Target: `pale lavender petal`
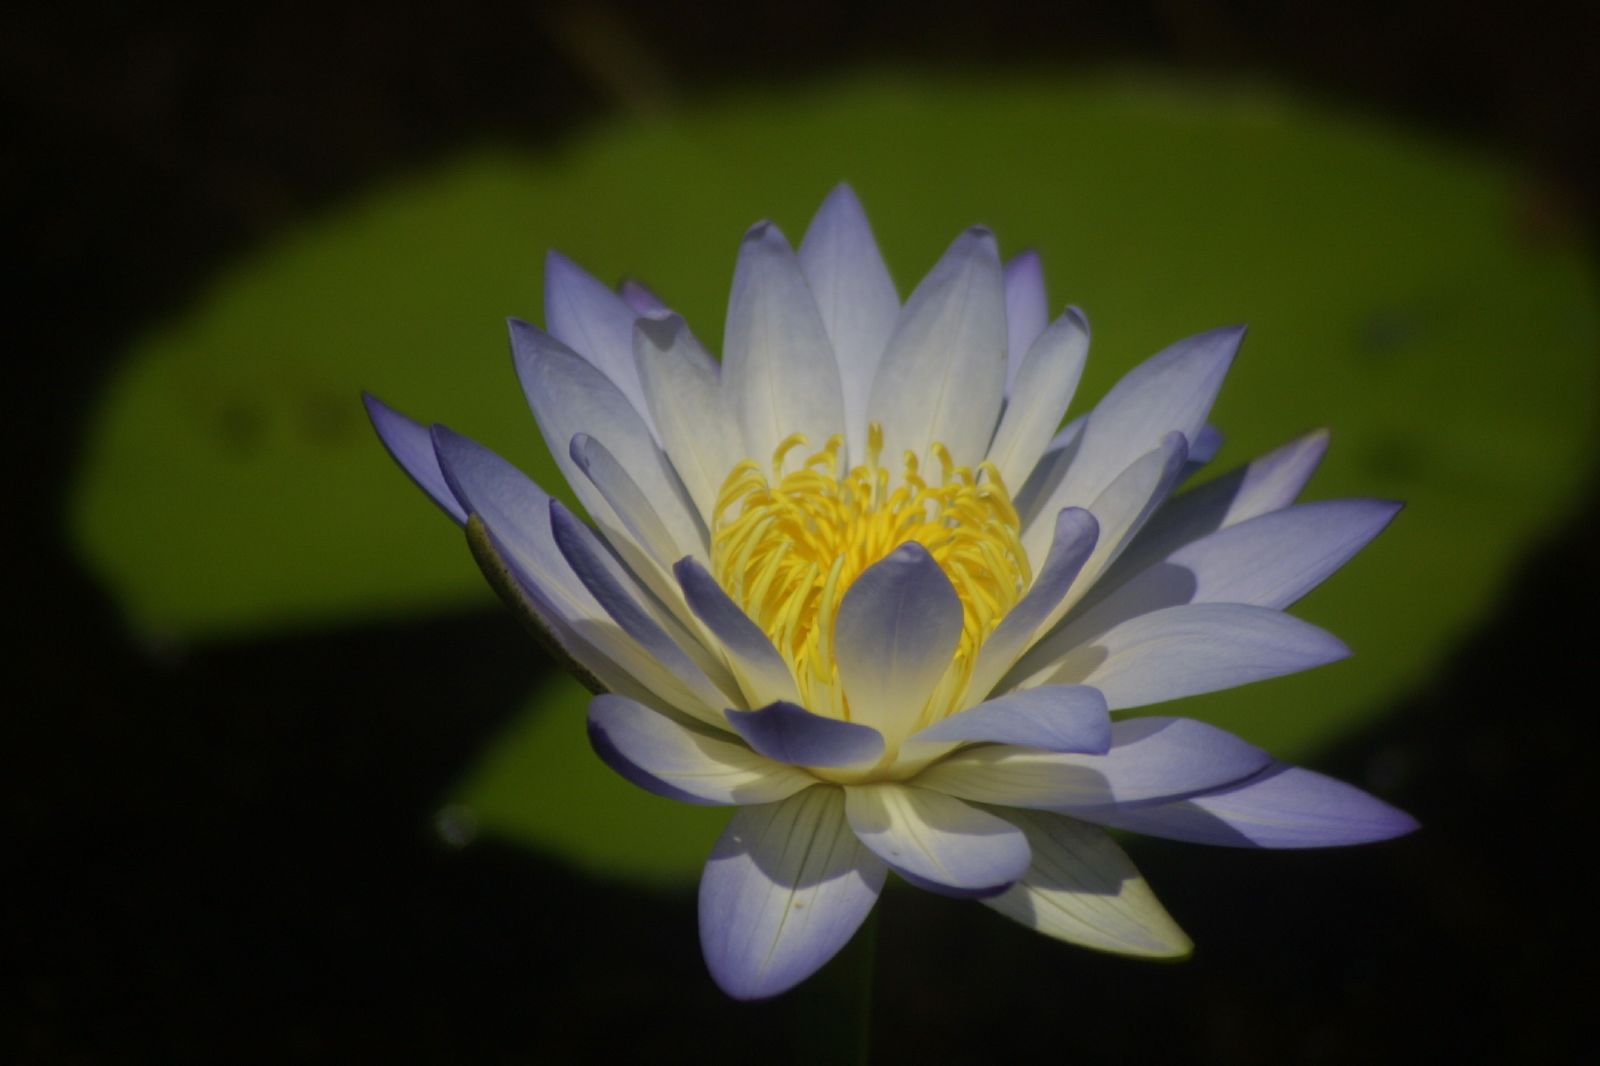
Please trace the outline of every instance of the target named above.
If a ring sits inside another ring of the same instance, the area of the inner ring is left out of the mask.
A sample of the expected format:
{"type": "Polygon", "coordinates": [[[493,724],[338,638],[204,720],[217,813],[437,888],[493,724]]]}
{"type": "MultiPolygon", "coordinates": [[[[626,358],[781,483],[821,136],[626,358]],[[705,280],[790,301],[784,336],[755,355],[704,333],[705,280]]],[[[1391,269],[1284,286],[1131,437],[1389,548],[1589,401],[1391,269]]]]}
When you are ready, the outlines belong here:
{"type": "Polygon", "coordinates": [[[976,802],[1028,808],[1064,810],[1150,800],[1175,799],[1229,785],[1257,773],[1271,761],[1267,753],[1220,729],[1187,718],[1145,717],[1112,723],[1112,747],[1106,755],[1057,754],[1013,746],[995,745],[965,748],[925,770],[917,779],[917,785],[976,802]]]}
{"type": "Polygon", "coordinates": [[[1200,603],[1167,608],[1132,618],[1074,648],[1043,676],[1048,683],[1086,683],[1101,690],[1114,711],[1226,689],[1331,663],[1349,655],[1349,648],[1327,631],[1273,609],[1230,603],[1200,603]]]}
{"type": "Polygon", "coordinates": [[[1027,841],[1021,830],[1002,818],[947,795],[907,785],[884,783],[846,787],[846,815],[851,829],[862,842],[898,872],[934,890],[967,897],[984,897],[1001,891],[1023,875],[1031,861],[1027,841]]]}
{"type": "Polygon", "coordinates": [[[987,906],[1044,935],[1097,950],[1148,958],[1179,958],[1191,953],[1193,944],[1170,917],[1126,855],[1104,830],[1061,815],[1038,812],[1009,811],[1007,816],[1026,832],[1034,860],[1026,876],[1002,895],[984,901],[987,906]]]}
{"type": "Polygon", "coordinates": [[[730,658],[732,668],[745,687],[754,707],[781,700],[798,701],[792,671],[766,635],[726,593],[709,572],[694,559],[684,558],[673,567],[683,593],[691,609],[720,642],[730,658]]]}
{"type": "MultiPolygon", "coordinates": [[[[1021,520],[1025,532],[1044,514],[1044,505],[1053,497],[1075,458],[1088,415],[1078,415],[1057,432],[1020,488],[1014,487],[1013,501],[1021,520]]],[[[1048,512],[1045,521],[1060,511],[1059,507],[1048,512]]]]}
{"type": "Polygon", "coordinates": [[[579,579],[619,627],[656,659],[691,697],[697,718],[722,726],[721,712],[732,695],[716,684],[686,650],[693,640],[681,632],[669,633],[671,618],[646,609],[623,568],[606,551],[589,527],[573,516],[559,501],[552,499],[549,505],[550,521],[555,543],[579,579]]]}
{"type": "Polygon", "coordinates": [[[873,726],[895,741],[904,737],[914,725],[930,695],[949,666],[961,635],[963,618],[961,602],[947,577],[921,544],[906,543],[868,569],[851,586],[841,603],[834,632],[834,656],[853,719],[873,726]]]}
{"type": "Polygon", "coordinates": [[[988,230],[974,226],[957,239],[906,302],[872,385],[867,416],[883,426],[885,462],[894,466],[907,451],[924,458],[931,443],[943,442],[957,465],[975,466],[985,455],[997,423],[1003,398],[1006,333],[1004,288],[994,238],[988,230]]]}
{"type": "Polygon", "coordinates": [[[1049,320],[1049,308],[1041,260],[1036,250],[1028,249],[1006,262],[1003,269],[1003,281],[1005,294],[1008,350],[1006,382],[1006,393],[1009,397],[1016,391],[1013,387],[1025,355],[1044,330],[1049,320]]]}
{"type": "Polygon", "coordinates": [[[744,457],[736,420],[723,399],[719,368],[678,315],[667,315],[659,319],[641,318],[635,325],[635,358],[663,447],[707,527],[711,523],[718,492],[734,465],[744,457]]]}
{"type": "Polygon", "coordinates": [[[815,784],[816,778],[753,751],[735,740],[705,732],[625,697],[607,694],[592,699],[588,712],[588,733],[593,748],[605,763],[626,779],[644,789],[667,798],[698,805],[745,805],[778,802],[815,784]]]}
{"type": "Polygon", "coordinates": [[[370,393],[363,393],[363,400],[373,426],[389,454],[413,481],[443,510],[460,525],[467,521],[467,512],[450,489],[440,468],[429,429],[387,406],[370,393]]]}
{"type": "Polygon", "coordinates": [[[630,278],[623,280],[618,289],[618,295],[627,306],[638,315],[656,315],[666,313],[669,309],[656,293],[639,281],[630,278]]]}
{"type": "Polygon", "coordinates": [[[1034,341],[1023,359],[1003,415],[988,452],[988,460],[994,463],[1008,487],[1020,488],[1037,465],[1057,431],[1078,384],[1089,345],[1089,326],[1081,311],[1071,307],[1034,341]]]}
{"type": "Polygon", "coordinates": [[[1155,447],[1168,433],[1177,432],[1192,441],[1199,436],[1220,385],[1242,340],[1244,327],[1228,327],[1186,338],[1152,357],[1125,375],[1091,412],[1076,459],[1052,502],[1057,506],[1086,505],[1135,460],[1155,447]]]}
{"type": "Polygon", "coordinates": [[[570,456],[615,511],[633,542],[663,567],[669,567],[690,548],[698,545],[680,546],[676,544],[644,494],[627,471],[601,443],[584,432],[573,436],[569,449],[570,456]]]}
{"type": "Polygon", "coordinates": [[[812,449],[822,449],[832,435],[844,433],[845,420],[839,368],[822,318],[794,253],[778,227],[763,221],[748,231],[739,250],[726,322],[722,381],[744,438],[745,454],[765,466],[779,443],[795,432],[805,435],[812,449]]]}
{"type": "Polygon", "coordinates": [[[773,760],[797,766],[846,767],[875,762],[884,752],[884,737],[869,726],[815,714],[793,703],[780,701],[756,710],[728,710],[725,715],[733,728],[757,752],[773,760]]]}
{"type": "Polygon", "coordinates": [[[652,417],[634,364],[632,342],[633,324],[638,314],[616,293],[566,257],[552,250],[546,256],[544,286],[545,316],[548,332],[599,370],[624,395],[642,421],[648,425],[652,417]]]}
{"type": "Polygon", "coordinates": [[[1111,724],[1104,696],[1095,688],[1080,685],[1042,686],[999,697],[946,718],[912,735],[907,744],[939,742],[989,742],[1035,748],[1047,751],[1104,754],[1111,748],[1111,724]]]}
{"type": "Polygon", "coordinates": [[[852,461],[863,462],[866,455],[867,402],[875,373],[900,312],[899,298],[859,200],[847,183],[835,186],[814,217],[798,251],[800,264],[818,307],[838,364],[842,389],[847,440],[852,461]]]}
{"type": "Polygon", "coordinates": [[[1092,515],[1081,508],[1065,508],[1058,515],[1049,552],[1032,585],[980,648],[968,689],[969,698],[983,698],[1028,647],[1034,636],[1060,603],[1094,549],[1100,527],[1092,515]]]}
{"type": "Polygon", "coordinates": [[[699,915],[702,950],[713,979],[724,992],[739,1000],[763,999],[782,993],[813,974],[846,944],[874,905],[888,868],[860,843],[844,822],[844,800],[839,788],[820,785],[776,804],[740,808],[716,844],[700,881],[699,915]]]}
{"type": "Polygon", "coordinates": [[[1174,803],[1117,806],[1075,810],[1076,817],[1149,835],[1212,845],[1285,849],[1352,845],[1388,839],[1414,831],[1419,825],[1412,816],[1357,788],[1315,772],[1279,763],[1236,785],[1174,803]]]}

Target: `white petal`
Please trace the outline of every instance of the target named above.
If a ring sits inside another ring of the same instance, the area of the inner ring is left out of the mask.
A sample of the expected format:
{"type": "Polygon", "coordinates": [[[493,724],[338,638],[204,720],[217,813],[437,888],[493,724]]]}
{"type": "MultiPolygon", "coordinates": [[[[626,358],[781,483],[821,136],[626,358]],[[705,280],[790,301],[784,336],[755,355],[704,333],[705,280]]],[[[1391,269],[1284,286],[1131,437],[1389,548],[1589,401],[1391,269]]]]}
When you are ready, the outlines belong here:
{"type": "Polygon", "coordinates": [[[1056,433],[1080,378],[1088,348],[1089,334],[1087,322],[1076,308],[1069,308],[1029,349],[1021,364],[1010,399],[987,456],[997,466],[1007,487],[1020,490],[1056,433]]]}
{"type": "Polygon", "coordinates": [[[894,468],[907,450],[927,460],[926,450],[933,441],[945,444],[957,465],[975,466],[987,452],[1003,399],[1006,334],[1004,289],[994,238],[986,229],[972,228],[959,237],[908,299],[878,370],[868,407],[869,419],[882,423],[884,431],[884,463],[894,468]]]}
{"type": "Polygon", "coordinates": [[[720,989],[737,999],[759,999],[777,995],[813,974],[849,941],[876,901],[886,873],[886,866],[862,845],[845,823],[843,795],[837,787],[818,786],[777,804],[741,808],[716,844],[700,882],[699,911],[701,944],[709,970],[720,989]]]}
{"type": "Polygon", "coordinates": [[[588,730],[592,746],[605,763],[626,779],[650,792],[683,802],[708,805],[750,805],[781,801],[815,784],[815,777],[760,755],[735,740],[702,732],[634,701],[615,695],[601,695],[591,701],[588,713],[588,730]]]}
{"type": "MultiPolygon", "coordinates": [[[[1089,684],[1101,690],[1114,711],[1225,689],[1326,664],[1348,656],[1350,650],[1327,631],[1273,609],[1229,603],[1199,603],[1168,608],[1132,618],[1076,647],[1042,677],[1047,684],[1089,684]]],[[[1072,642],[1071,624],[1065,642],[1072,642]]]]}
{"type": "Polygon", "coordinates": [[[1015,383],[1024,357],[1045,328],[1049,320],[1049,308],[1041,261],[1037,253],[1030,248],[1005,263],[1003,270],[1008,340],[1006,395],[1012,396],[1018,393],[1015,383]]]}
{"type": "Polygon", "coordinates": [[[895,870],[931,887],[963,895],[990,895],[1020,878],[1029,865],[1029,852],[1024,834],[1005,820],[949,796],[909,786],[883,783],[845,788],[846,816],[855,835],[895,870]]]}
{"type": "Polygon", "coordinates": [[[822,319],[796,257],[780,231],[770,223],[759,223],[743,238],[736,267],[726,325],[723,383],[743,434],[745,455],[766,466],[781,440],[796,432],[804,434],[813,450],[822,448],[833,434],[843,434],[845,424],[839,371],[822,319]]]}
{"type": "Polygon", "coordinates": [[[709,529],[718,492],[731,470],[743,457],[736,422],[722,398],[718,366],[703,349],[680,317],[674,315],[659,319],[640,319],[635,328],[635,359],[655,423],[668,456],[694,502],[702,520],[709,529]]]}
{"type": "Polygon", "coordinates": [[[1007,814],[1027,835],[1034,862],[1025,877],[1002,895],[984,901],[986,905],[1044,935],[1093,949],[1131,956],[1174,958],[1190,955],[1193,944],[1170,917],[1126,855],[1104,831],[1060,815],[1016,811],[1007,814]]]}
{"type": "Polygon", "coordinates": [[[839,367],[848,445],[856,463],[866,456],[867,404],[872,382],[900,311],[899,296],[881,255],[862,206],[847,183],[834,188],[813,219],[799,250],[800,264],[820,312],[839,367]]]}

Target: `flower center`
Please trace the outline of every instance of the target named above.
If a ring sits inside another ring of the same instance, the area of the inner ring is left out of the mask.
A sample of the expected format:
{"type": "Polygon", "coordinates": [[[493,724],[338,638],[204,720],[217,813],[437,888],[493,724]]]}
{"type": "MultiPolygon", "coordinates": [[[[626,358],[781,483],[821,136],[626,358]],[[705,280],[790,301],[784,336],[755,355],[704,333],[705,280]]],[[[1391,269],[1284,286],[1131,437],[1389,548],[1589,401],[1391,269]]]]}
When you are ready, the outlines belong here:
{"type": "Polygon", "coordinates": [[[963,631],[953,664],[930,702],[930,708],[959,698],[981,643],[1028,588],[1032,577],[1019,537],[1020,522],[999,472],[987,461],[974,470],[956,466],[944,445],[935,442],[929,450],[941,467],[937,485],[923,478],[915,455],[907,451],[899,484],[891,485],[891,471],[879,463],[883,430],[875,423],[870,426],[867,462],[843,471],[841,437],[835,436],[791,472],[782,472],[788,453],[808,443],[801,433],[788,436],[773,453],[769,475],[755,460],[740,461],[724,480],[713,514],[712,567],[720,583],[770,638],[792,668],[802,700],[814,712],[849,718],[833,653],[834,626],[840,604],[853,582],[868,568],[908,541],[922,544],[950,580],[963,606],[963,631]]]}

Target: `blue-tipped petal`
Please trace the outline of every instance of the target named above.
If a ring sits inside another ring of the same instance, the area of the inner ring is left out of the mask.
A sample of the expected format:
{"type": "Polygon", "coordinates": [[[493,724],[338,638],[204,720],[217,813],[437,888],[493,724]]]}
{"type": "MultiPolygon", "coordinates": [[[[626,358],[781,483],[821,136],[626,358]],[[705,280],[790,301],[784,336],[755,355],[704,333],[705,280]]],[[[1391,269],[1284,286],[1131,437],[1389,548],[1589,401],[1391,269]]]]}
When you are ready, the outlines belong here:
{"type": "Polygon", "coordinates": [[[667,313],[669,309],[663,300],[647,286],[635,279],[629,278],[622,281],[618,288],[618,295],[627,306],[638,315],[658,315],[667,313]]]}
{"type": "Polygon", "coordinates": [[[740,809],[715,845],[699,885],[699,922],[702,950],[712,978],[725,993],[740,1000],[764,999],[782,993],[812,975],[849,941],[876,901],[886,874],[886,865],[861,844],[845,823],[842,790],[820,785],[779,803],[740,809]]]}
{"type": "Polygon", "coordinates": [[[793,702],[799,699],[791,670],[767,636],[727,594],[708,571],[691,557],[675,563],[674,570],[686,601],[695,615],[717,638],[732,661],[732,666],[755,707],[782,700],[793,702]]]}
{"type": "Polygon", "coordinates": [[[1154,836],[1212,845],[1255,848],[1294,849],[1355,845],[1403,836],[1419,827],[1414,817],[1359,789],[1313,771],[1278,763],[1240,784],[1173,803],[1078,809],[1073,814],[1089,821],[1154,836]]]}
{"type": "Polygon", "coordinates": [[[1021,488],[1049,446],[1076,389],[1084,366],[1090,337],[1087,320],[1078,308],[1069,308],[1029,347],[1016,376],[1016,383],[988,451],[988,460],[994,463],[1006,484],[1014,489],[1021,488]]]}
{"type": "Polygon", "coordinates": [[[1097,689],[1082,685],[1041,686],[1008,694],[946,718],[914,734],[907,743],[1000,743],[1057,752],[1103,754],[1111,748],[1111,724],[1105,698],[1097,689]]]}
{"type": "Polygon", "coordinates": [[[1035,250],[1029,248],[1004,263],[1003,274],[1007,331],[1007,351],[1006,394],[1011,395],[1025,355],[1044,331],[1049,320],[1049,307],[1041,259],[1035,250]]]}
{"type": "Polygon", "coordinates": [[[873,763],[883,755],[884,739],[878,731],[865,725],[817,715],[793,703],[780,701],[756,710],[726,710],[726,717],[734,729],[757,752],[773,760],[796,766],[844,767],[873,763]]]}
{"type": "Polygon", "coordinates": [[[633,324],[638,314],[622,297],[559,252],[551,250],[546,257],[544,283],[545,319],[549,334],[586,359],[622,392],[642,420],[649,425],[651,417],[634,363],[632,341],[633,324]]]}
{"type": "Polygon", "coordinates": [[[949,666],[961,636],[963,616],[960,600],[946,575],[921,544],[906,543],[862,573],[843,598],[834,628],[834,656],[853,720],[871,725],[895,740],[911,731],[929,696],[949,666]]]}
{"type": "Polygon", "coordinates": [[[608,694],[594,698],[588,708],[588,733],[594,750],[614,771],[639,787],[667,798],[698,805],[745,805],[778,802],[815,784],[815,778],[768,758],[725,736],[710,735],[624,697],[608,694]]]}
{"type": "Polygon", "coordinates": [[[373,426],[389,454],[413,481],[443,510],[459,524],[465,525],[468,513],[449,487],[438,462],[429,429],[389,407],[371,394],[363,393],[363,401],[373,426]]]}
{"type": "Polygon", "coordinates": [[[997,894],[1022,877],[1031,862],[1027,841],[1021,830],[1002,818],[944,794],[906,785],[882,783],[846,788],[846,816],[855,835],[890,866],[922,886],[960,897],[979,898],[997,894]]]}

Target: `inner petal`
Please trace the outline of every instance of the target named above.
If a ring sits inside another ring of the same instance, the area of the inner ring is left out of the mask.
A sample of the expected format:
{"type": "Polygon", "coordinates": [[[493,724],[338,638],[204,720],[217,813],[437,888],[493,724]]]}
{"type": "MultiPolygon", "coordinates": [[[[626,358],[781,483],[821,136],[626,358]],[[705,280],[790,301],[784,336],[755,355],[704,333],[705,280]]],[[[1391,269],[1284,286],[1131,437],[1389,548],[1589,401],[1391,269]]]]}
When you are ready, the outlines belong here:
{"type": "Polygon", "coordinates": [[[906,452],[898,477],[880,461],[883,431],[876,423],[869,427],[866,462],[846,470],[842,459],[843,437],[833,436],[821,450],[805,454],[806,438],[797,432],[782,440],[766,468],[751,458],[738,463],[725,479],[714,507],[711,561],[714,576],[768,636],[792,668],[802,701],[811,711],[849,719],[849,707],[840,686],[833,651],[834,625],[840,603],[855,579],[907,541],[923,545],[954,586],[963,606],[963,633],[953,662],[929,702],[923,719],[932,721],[956,710],[979,646],[1031,584],[1031,571],[1020,538],[1020,521],[998,469],[986,461],[974,469],[955,466],[946,447],[935,441],[927,451],[939,464],[936,478],[920,470],[916,453],[906,452]]]}

